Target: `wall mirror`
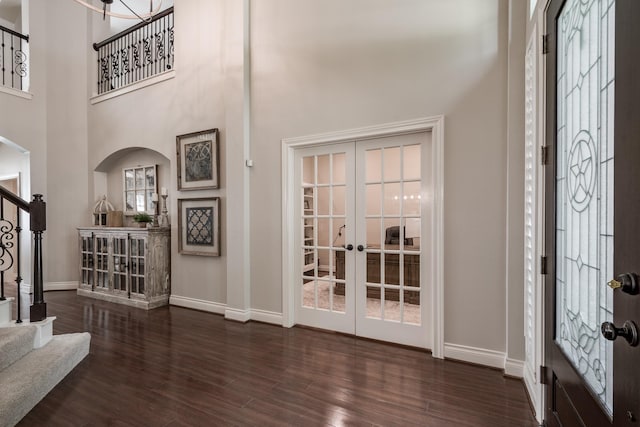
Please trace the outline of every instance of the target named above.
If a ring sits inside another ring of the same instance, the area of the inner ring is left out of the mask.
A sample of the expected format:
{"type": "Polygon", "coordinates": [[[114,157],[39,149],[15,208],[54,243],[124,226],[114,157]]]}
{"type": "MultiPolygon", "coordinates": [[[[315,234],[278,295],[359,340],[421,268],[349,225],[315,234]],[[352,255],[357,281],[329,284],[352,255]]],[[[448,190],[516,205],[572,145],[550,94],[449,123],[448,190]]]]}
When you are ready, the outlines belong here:
{"type": "Polygon", "coordinates": [[[150,214],[154,214],[153,194],[157,194],[157,165],[149,165],[147,166],[140,166],[124,168],[123,174],[124,197],[123,202],[125,215],[134,215],[138,212],[146,212],[150,214]]]}

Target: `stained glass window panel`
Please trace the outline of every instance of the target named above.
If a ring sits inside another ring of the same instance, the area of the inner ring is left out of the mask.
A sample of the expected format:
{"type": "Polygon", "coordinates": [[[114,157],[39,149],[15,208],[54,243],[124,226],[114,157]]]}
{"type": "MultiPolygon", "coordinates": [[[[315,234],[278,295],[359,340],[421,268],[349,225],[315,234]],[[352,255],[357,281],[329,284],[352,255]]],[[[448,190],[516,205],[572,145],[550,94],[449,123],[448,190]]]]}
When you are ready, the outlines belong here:
{"type": "Polygon", "coordinates": [[[614,70],[613,54],[614,44],[614,0],[567,0],[557,22],[557,89],[556,262],[556,342],[608,410],[612,412],[612,345],[600,335],[600,324],[613,318],[612,292],[605,286],[608,278],[612,277],[613,251],[613,118],[614,70]]]}

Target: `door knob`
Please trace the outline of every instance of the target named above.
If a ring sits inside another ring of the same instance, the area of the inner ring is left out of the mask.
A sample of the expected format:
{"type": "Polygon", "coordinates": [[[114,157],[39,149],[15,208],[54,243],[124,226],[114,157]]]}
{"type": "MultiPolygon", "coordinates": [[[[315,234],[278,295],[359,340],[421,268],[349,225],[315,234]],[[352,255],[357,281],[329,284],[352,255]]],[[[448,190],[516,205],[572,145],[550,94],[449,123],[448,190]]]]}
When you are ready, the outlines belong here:
{"type": "Polygon", "coordinates": [[[611,322],[606,322],[602,323],[601,328],[601,332],[604,338],[608,340],[612,341],[616,340],[619,336],[623,337],[633,348],[638,345],[640,341],[638,334],[638,330],[637,325],[632,321],[628,320],[624,322],[624,323],[622,328],[618,328],[611,322]]]}
{"type": "Polygon", "coordinates": [[[358,251],[362,252],[364,250],[364,246],[362,245],[358,245],[357,248],[358,251]]]}
{"type": "Polygon", "coordinates": [[[617,276],[616,279],[613,279],[608,282],[608,286],[611,287],[614,291],[617,289],[621,289],[621,291],[631,295],[637,295],[640,291],[640,286],[638,286],[639,279],[637,273],[624,273],[617,276]]]}
{"type": "Polygon", "coordinates": [[[352,244],[348,244],[346,247],[346,248],[348,251],[352,251],[353,250],[353,246],[352,244]]]}

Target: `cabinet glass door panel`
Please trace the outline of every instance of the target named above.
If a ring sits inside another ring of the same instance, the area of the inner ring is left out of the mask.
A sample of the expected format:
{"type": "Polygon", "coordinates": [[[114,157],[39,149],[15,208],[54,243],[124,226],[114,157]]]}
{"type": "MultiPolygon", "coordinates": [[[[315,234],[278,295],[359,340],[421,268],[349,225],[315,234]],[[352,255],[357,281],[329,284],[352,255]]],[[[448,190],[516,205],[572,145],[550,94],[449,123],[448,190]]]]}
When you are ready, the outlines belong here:
{"type": "Polygon", "coordinates": [[[92,234],[80,235],[81,243],[81,284],[92,286],[94,281],[94,261],[93,238],[92,234]]]}
{"type": "Polygon", "coordinates": [[[112,277],[113,283],[113,288],[114,292],[127,292],[128,290],[127,284],[128,268],[127,262],[128,256],[127,252],[128,240],[126,236],[124,237],[115,237],[112,239],[113,249],[113,253],[112,257],[113,263],[113,273],[112,277]]]}
{"type": "Polygon", "coordinates": [[[95,239],[95,251],[96,267],[95,271],[96,279],[96,287],[107,289],[109,288],[109,259],[108,238],[96,236],[95,239]]]}
{"type": "Polygon", "coordinates": [[[130,286],[129,290],[131,294],[143,294],[145,289],[145,251],[146,239],[138,237],[130,236],[130,255],[129,259],[130,265],[130,270],[129,274],[130,280],[130,286]]]}

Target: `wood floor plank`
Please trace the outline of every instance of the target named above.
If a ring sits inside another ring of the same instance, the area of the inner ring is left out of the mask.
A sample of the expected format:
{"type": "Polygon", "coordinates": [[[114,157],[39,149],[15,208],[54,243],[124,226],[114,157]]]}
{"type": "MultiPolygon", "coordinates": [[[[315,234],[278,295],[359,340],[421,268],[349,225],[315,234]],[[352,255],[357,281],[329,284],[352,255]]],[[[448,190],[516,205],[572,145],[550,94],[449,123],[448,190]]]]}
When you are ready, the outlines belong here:
{"type": "Polygon", "coordinates": [[[243,324],[226,321],[220,316],[176,307],[164,307],[148,311],[81,297],[69,290],[45,293],[49,315],[56,316],[54,334],[87,331],[92,334],[90,355],[23,419],[19,426],[234,426],[445,426],[506,426],[531,427],[536,425],[521,381],[505,377],[496,370],[461,363],[433,359],[427,352],[336,334],[302,328],[285,328],[253,322],[243,324]]]}

